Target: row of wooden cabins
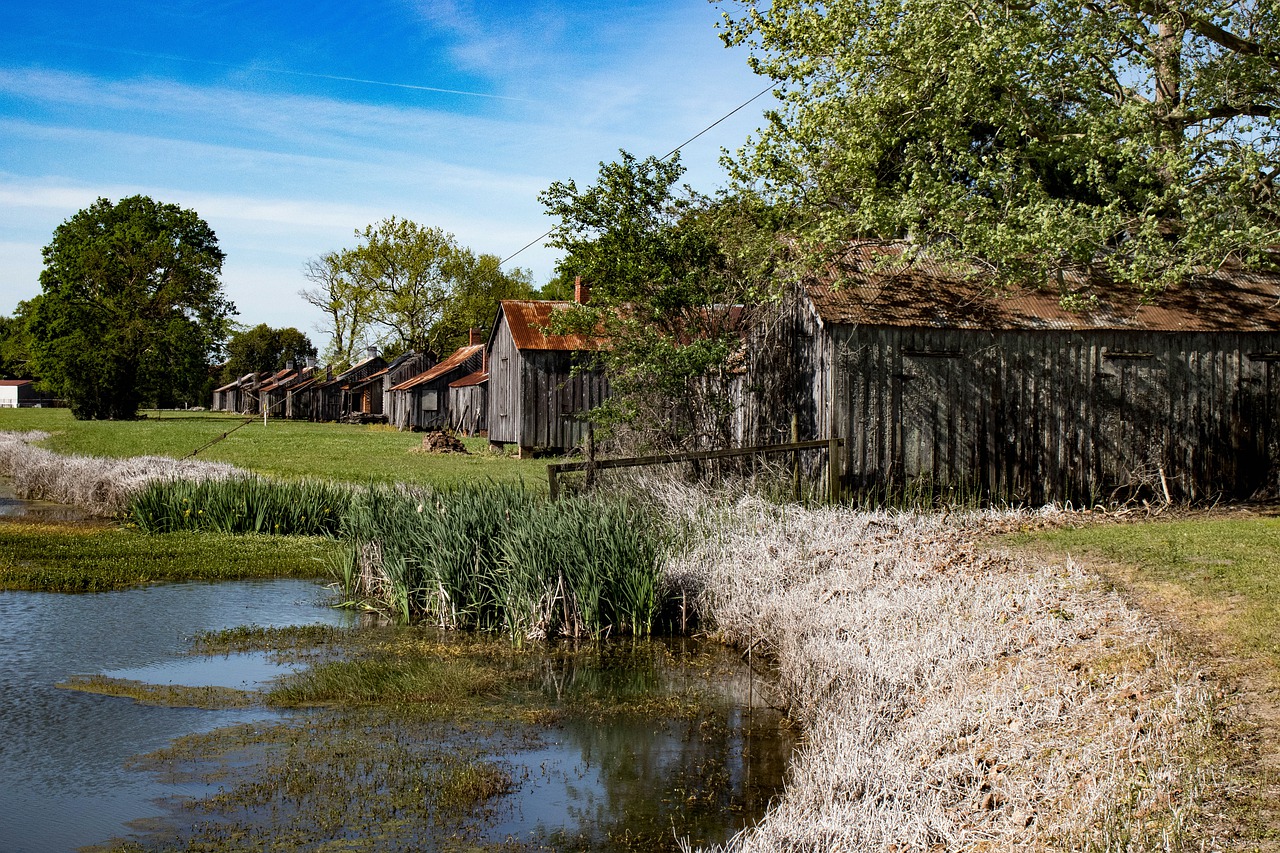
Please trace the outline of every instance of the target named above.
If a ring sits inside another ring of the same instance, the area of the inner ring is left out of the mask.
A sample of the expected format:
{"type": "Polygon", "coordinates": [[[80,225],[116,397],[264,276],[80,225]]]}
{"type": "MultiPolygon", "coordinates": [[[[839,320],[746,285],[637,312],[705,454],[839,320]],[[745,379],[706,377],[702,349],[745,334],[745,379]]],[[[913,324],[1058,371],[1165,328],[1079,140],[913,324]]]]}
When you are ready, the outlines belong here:
{"type": "MultiPolygon", "coordinates": [[[[853,245],[817,275],[798,284],[792,309],[769,341],[746,334],[744,368],[731,378],[737,441],[745,445],[784,441],[794,416],[802,439],[841,438],[841,477],[847,490],[888,493],[915,487],[957,496],[1036,503],[1052,500],[1087,502],[1145,494],[1154,499],[1280,496],[1280,275],[1223,267],[1145,300],[1129,289],[1067,279],[1084,308],[1064,309],[1061,294],[1040,289],[1001,290],[967,271],[935,262],[905,245],[870,241],[853,245]]],[[[547,333],[550,317],[568,302],[503,301],[487,340],[473,342],[442,361],[396,367],[372,358],[341,375],[312,380],[272,377],[275,387],[297,381],[323,401],[284,403],[289,415],[336,421],[348,410],[380,415],[402,429],[449,428],[525,448],[571,449],[583,443],[587,413],[609,394],[606,376],[573,368],[601,345],[599,340],[547,333]]]]}

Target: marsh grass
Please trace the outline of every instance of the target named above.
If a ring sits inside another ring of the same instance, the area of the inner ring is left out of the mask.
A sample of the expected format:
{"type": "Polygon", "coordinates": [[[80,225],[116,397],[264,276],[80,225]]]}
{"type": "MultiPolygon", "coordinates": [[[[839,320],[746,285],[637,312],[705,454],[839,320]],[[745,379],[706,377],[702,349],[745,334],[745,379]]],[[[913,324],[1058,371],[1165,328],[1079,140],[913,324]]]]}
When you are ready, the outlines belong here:
{"type": "Polygon", "coordinates": [[[428,658],[413,659],[363,659],[331,661],[318,664],[303,672],[285,676],[266,693],[268,704],[283,707],[293,707],[335,704],[343,705],[410,704],[455,707],[476,697],[493,695],[504,682],[491,668],[475,663],[456,660],[444,661],[428,658]]]}
{"type": "Polygon", "coordinates": [[[255,692],[217,686],[204,686],[160,685],[96,675],[88,676],[76,676],[57,684],[58,688],[107,696],[130,698],[142,704],[161,706],[209,709],[224,709],[243,708],[261,704],[261,697],[255,692]]]}
{"type": "Polygon", "coordinates": [[[318,537],[282,537],[181,533],[147,535],[136,530],[6,522],[0,529],[0,589],[60,592],[96,592],[154,583],[233,580],[282,577],[317,578],[327,574],[327,563],[337,543],[318,537]]]}
{"type": "Polygon", "coordinates": [[[667,572],[699,591],[696,604],[713,635],[777,666],[775,702],[786,706],[805,739],[792,764],[787,790],[758,825],[716,849],[727,851],[910,849],[985,849],[1191,850],[1212,842],[1213,796],[1231,777],[1214,690],[1187,667],[1155,625],[1071,562],[1025,560],[986,544],[994,531],[1041,522],[1038,514],[1005,511],[940,514],[785,507],[746,497],[735,504],[667,485],[651,496],[698,535],[669,561],[667,572]]]}
{"type": "Polygon", "coordinates": [[[504,631],[515,640],[563,636],[600,636],[612,633],[648,634],[655,626],[664,598],[660,558],[667,544],[665,531],[658,518],[625,501],[578,497],[548,504],[516,486],[488,484],[471,488],[442,491],[371,487],[356,496],[342,528],[346,561],[339,573],[346,597],[386,610],[402,622],[421,621],[441,627],[504,631]]]}
{"type": "Polygon", "coordinates": [[[353,488],[346,485],[314,481],[273,481],[258,477],[231,477],[226,479],[197,481],[171,480],[152,482],[133,496],[129,504],[128,517],[139,529],[149,533],[167,533],[181,531],[211,531],[221,533],[250,533],[297,536],[336,536],[352,499],[353,488]]]}
{"type": "Polygon", "coordinates": [[[206,656],[236,654],[255,651],[269,652],[275,659],[290,659],[303,652],[310,656],[326,650],[342,650],[350,640],[352,629],[329,625],[296,625],[292,626],[241,626],[215,631],[199,631],[192,638],[187,654],[206,656]]]}

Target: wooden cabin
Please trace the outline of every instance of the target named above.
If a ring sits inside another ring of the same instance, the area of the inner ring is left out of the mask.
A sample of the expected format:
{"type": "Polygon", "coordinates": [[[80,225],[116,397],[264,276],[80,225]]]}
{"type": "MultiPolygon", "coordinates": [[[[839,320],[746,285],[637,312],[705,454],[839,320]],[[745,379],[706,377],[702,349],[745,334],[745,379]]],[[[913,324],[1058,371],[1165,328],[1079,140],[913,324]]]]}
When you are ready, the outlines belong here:
{"type": "Polygon", "coordinates": [[[796,395],[786,408],[800,413],[805,438],[844,437],[843,476],[847,486],[864,491],[922,488],[935,494],[1027,502],[1239,498],[1280,493],[1280,276],[1224,270],[1207,273],[1144,304],[1133,291],[1068,280],[1082,309],[1064,308],[1059,293],[1043,290],[999,291],[976,276],[920,258],[906,263],[900,244],[856,244],[802,288],[795,317],[796,339],[774,362],[791,376],[796,395]]]}
{"type": "Polygon", "coordinates": [[[402,430],[438,430],[450,425],[450,408],[449,383],[474,372],[481,366],[484,348],[482,344],[476,343],[461,348],[439,363],[391,388],[391,401],[388,410],[389,422],[402,430]]]}
{"type": "Polygon", "coordinates": [[[448,390],[449,408],[449,426],[453,431],[469,436],[487,434],[487,421],[489,386],[489,375],[487,370],[478,370],[449,384],[448,390]]]}
{"type": "Polygon", "coordinates": [[[259,410],[258,405],[259,395],[262,379],[258,373],[248,373],[214,390],[210,410],[243,414],[256,414],[259,410]]]}
{"type": "Polygon", "coordinates": [[[608,398],[608,382],[603,370],[592,364],[602,342],[597,338],[577,334],[559,335],[546,332],[554,312],[567,309],[572,303],[553,301],[503,300],[486,346],[489,369],[488,436],[492,445],[516,444],[524,456],[536,450],[565,451],[584,442],[588,425],[585,414],[608,398]]]}

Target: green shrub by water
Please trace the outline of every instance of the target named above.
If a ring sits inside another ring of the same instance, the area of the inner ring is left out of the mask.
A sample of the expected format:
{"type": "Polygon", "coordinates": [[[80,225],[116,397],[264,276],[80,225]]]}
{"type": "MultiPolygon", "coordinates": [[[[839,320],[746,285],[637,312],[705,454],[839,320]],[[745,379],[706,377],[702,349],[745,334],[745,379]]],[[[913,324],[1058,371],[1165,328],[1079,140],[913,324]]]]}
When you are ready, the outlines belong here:
{"type": "Polygon", "coordinates": [[[552,636],[598,636],[613,633],[647,634],[652,631],[662,603],[660,559],[665,541],[659,523],[639,508],[617,500],[579,498],[549,503],[516,486],[490,484],[444,491],[373,487],[355,496],[341,532],[348,545],[340,574],[347,596],[391,612],[402,621],[427,621],[444,627],[507,631],[515,639],[552,636]]]}
{"type": "Polygon", "coordinates": [[[255,533],[281,535],[336,536],[352,498],[352,488],[345,485],[312,481],[274,481],[258,477],[239,477],[199,482],[172,480],[155,482],[138,493],[130,503],[130,519],[144,532],[212,531],[222,533],[255,533]]]}

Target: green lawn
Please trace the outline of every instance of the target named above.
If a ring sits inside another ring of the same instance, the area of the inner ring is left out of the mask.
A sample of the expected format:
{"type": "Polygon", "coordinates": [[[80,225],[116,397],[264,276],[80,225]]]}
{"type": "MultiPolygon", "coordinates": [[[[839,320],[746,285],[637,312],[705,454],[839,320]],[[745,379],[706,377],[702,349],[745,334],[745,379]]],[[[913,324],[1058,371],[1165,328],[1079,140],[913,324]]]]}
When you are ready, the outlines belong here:
{"type": "MultiPolygon", "coordinates": [[[[359,426],[271,419],[264,425],[259,417],[216,444],[200,452],[196,458],[229,463],[273,477],[292,479],[307,477],[363,483],[368,481],[429,483],[436,486],[486,479],[502,482],[523,481],[532,486],[546,488],[546,462],[517,459],[512,455],[490,452],[484,438],[465,439],[469,454],[422,454],[409,452],[421,443],[421,435],[380,426],[359,426]]],[[[244,423],[245,418],[214,413],[143,412],[147,416],[137,421],[75,421],[66,409],[0,409],[0,431],[44,430],[53,436],[41,445],[56,452],[118,457],[157,455],[180,458],[244,423]]]]}
{"type": "Polygon", "coordinates": [[[1268,659],[1273,666],[1280,665],[1280,518],[1243,516],[1230,518],[1212,517],[1162,522],[1111,524],[1055,530],[1017,538],[1019,543],[1039,543],[1059,552],[1105,562],[1101,570],[1122,586],[1133,588],[1139,595],[1156,596],[1163,607],[1198,632],[1220,638],[1236,653],[1246,657],[1268,659]]]}

